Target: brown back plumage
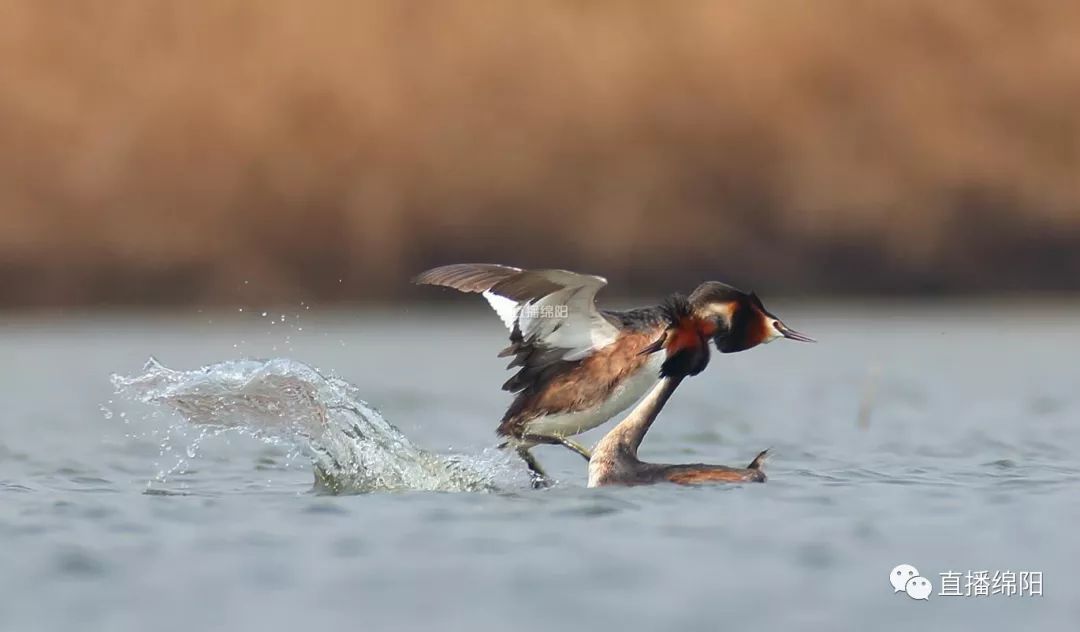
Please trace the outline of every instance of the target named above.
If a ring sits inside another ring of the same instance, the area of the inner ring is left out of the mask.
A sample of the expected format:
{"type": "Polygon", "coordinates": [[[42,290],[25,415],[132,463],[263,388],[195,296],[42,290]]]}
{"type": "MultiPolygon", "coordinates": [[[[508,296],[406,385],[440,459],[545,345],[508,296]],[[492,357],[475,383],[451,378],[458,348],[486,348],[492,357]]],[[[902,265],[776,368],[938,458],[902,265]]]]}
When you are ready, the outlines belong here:
{"type": "Polygon", "coordinates": [[[770,450],[766,449],[759,453],[746,468],[735,468],[724,466],[696,464],[667,466],[663,470],[662,478],[674,483],[688,485],[715,482],[764,482],[768,479],[762,468],[770,450]]]}
{"type": "MultiPolygon", "coordinates": [[[[642,368],[648,361],[648,356],[640,354],[663,330],[663,323],[657,322],[653,327],[627,333],[616,342],[581,360],[571,362],[560,360],[546,364],[530,357],[529,363],[507,382],[504,389],[519,392],[506,412],[498,429],[500,435],[515,435],[521,424],[531,419],[548,414],[582,410],[592,407],[607,399],[615,388],[629,376],[642,368]]],[[[532,347],[525,345],[519,353],[527,354],[532,347]]],[[[540,358],[543,352],[536,352],[540,358]]]]}
{"type": "Polygon", "coordinates": [[[691,466],[675,466],[670,471],[666,471],[661,478],[669,482],[684,485],[692,485],[725,482],[765,482],[767,478],[762,470],[755,468],[727,468],[720,466],[689,465],[691,466]]]}

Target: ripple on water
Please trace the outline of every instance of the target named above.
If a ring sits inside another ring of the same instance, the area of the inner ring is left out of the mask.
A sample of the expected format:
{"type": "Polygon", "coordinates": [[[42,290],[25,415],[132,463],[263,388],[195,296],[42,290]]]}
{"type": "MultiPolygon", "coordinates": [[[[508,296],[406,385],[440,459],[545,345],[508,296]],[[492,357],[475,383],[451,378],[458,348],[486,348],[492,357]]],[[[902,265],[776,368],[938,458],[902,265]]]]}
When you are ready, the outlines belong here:
{"type": "Polygon", "coordinates": [[[197,495],[192,492],[181,490],[173,490],[149,487],[142,491],[142,494],[149,496],[178,497],[190,496],[197,495]]]}
{"type": "Polygon", "coordinates": [[[632,504],[620,502],[613,502],[612,499],[598,499],[591,502],[585,501],[573,504],[569,507],[561,508],[555,511],[553,515],[564,516],[577,516],[591,518],[606,516],[621,513],[632,507],[632,504]]]}
{"type": "Polygon", "coordinates": [[[100,556],[82,547],[74,546],[65,546],[56,552],[54,560],[56,570],[63,575],[76,578],[91,578],[103,576],[107,571],[106,561],[100,556]]]}
{"type": "Polygon", "coordinates": [[[322,501],[306,505],[303,510],[304,514],[325,515],[350,515],[351,513],[348,509],[339,503],[322,501]]]}
{"type": "Polygon", "coordinates": [[[355,536],[349,536],[335,539],[330,546],[333,557],[353,558],[361,556],[366,553],[367,547],[363,539],[355,536]]]}
{"type": "Polygon", "coordinates": [[[26,462],[30,460],[30,457],[28,453],[13,450],[0,443],[0,461],[21,462],[26,462]]]}
{"type": "Polygon", "coordinates": [[[108,491],[114,491],[112,480],[94,476],[74,476],[67,479],[71,482],[82,487],[91,487],[92,489],[84,491],[93,491],[97,492],[108,491]]]}
{"type": "Polygon", "coordinates": [[[806,542],[797,546],[795,553],[795,558],[801,566],[814,570],[824,570],[836,565],[838,560],[838,552],[836,548],[832,546],[827,542],[817,541],[813,542],[806,542]]]}

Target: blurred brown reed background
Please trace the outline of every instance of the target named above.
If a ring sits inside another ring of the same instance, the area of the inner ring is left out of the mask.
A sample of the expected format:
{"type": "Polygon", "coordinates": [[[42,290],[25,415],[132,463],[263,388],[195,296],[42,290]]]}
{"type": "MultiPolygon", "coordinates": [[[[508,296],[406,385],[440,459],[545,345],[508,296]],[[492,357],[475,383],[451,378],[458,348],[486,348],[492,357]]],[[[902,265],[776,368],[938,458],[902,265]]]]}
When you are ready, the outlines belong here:
{"type": "Polygon", "coordinates": [[[28,0],[0,4],[0,305],[11,306],[379,300],[412,295],[406,278],[428,265],[467,260],[567,267],[604,274],[630,292],[690,287],[702,278],[724,279],[770,292],[988,292],[1078,289],[1080,279],[1080,3],[1009,0],[766,2],[526,2],[173,1],[44,2],[28,0]]]}

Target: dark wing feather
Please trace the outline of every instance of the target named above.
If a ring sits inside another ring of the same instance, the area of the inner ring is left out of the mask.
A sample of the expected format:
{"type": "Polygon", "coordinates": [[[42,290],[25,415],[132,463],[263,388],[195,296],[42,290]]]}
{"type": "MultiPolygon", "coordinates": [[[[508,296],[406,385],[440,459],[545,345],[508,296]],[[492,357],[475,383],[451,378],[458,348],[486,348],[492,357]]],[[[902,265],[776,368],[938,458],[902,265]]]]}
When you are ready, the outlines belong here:
{"type": "Polygon", "coordinates": [[[488,291],[497,284],[521,273],[522,269],[495,264],[453,264],[430,269],[413,278],[413,283],[448,287],[469,293],[478,293],[488,291]]]}
{"type": "Polygon", "coordinates": [[[514,356],[508,368],[522,368],[502,386],[506,391],[517,392],[563,366],[579,361],[615,340],[618,332],[611,322],[598,311],[595,305],[595,293],[607,283],[603,278],[555,269],[527,270],[495,264],[454,264],[427,270],[413,279],[415,283],[450,287],[464,292],[482,293],[510,330],[510,345],[500,353],[499,357],[514,356]]]}

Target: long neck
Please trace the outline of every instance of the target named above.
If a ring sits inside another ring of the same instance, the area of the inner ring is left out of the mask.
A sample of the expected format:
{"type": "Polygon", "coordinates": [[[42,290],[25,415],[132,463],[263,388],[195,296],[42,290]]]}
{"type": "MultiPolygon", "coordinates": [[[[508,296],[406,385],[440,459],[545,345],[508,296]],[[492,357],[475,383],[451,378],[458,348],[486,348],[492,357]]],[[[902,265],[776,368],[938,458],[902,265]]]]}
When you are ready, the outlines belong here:
{"type": "Polygon", "coordinates": [[[682,377],[664,377],[629,414],[601,441],[602,444],[610,442],[612,448],[620,448],[630,455],[636,457],[637,451],[645,435],[670,397],[683,379],[682,377]]]}

